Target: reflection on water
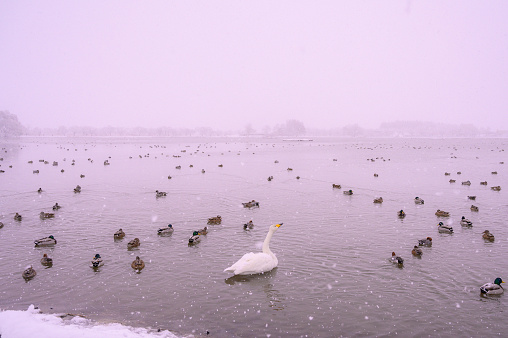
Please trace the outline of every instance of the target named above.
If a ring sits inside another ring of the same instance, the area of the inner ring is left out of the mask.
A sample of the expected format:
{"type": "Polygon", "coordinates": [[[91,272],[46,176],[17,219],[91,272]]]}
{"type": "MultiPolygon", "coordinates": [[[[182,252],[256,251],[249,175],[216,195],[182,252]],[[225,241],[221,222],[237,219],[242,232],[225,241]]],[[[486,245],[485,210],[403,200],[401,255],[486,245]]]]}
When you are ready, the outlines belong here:
{"type": "Polygon", "coordinates": [[[167,328],[183,335],[250,336],[360,336],[396,335],[489,336],[505,334],[508,326],[502,316],[508,297],[481,297],[478,286],[502,276],[506,281],[508,242],[506,190],[492,191],[490,186],[508,187],[505,148],[508,142],[502,139],[446,140],[419,139],[373,140],[327,139],[295,143],[269,139],[217,139],[100,138],[24,140],[18,144],[10,144],[1,164],[0,185],[0,242],[4,244],[0,255],[1,309],[25,309],[32,303],[52,311],[79,313],[100,321],[119,321],[129,325],[167,328]],[[278,257],[279,267],[263,275],[229,277],[222,271],[246,252],[258,252],[270,224],[284,222],[284,226],[274,235],[269,247],[278,257]],[[436,209],[452,213],[444,223],[454,227],[454,235],[438,233],[436,209]],[[412,257],[411,251],[421,238],[433,237],[433,247],[425,247],[421,258],[412,257]],[[34,247],[33,240],[54,234],[59,243],[51,248],[34,247]],[[187,244],[194,231],[208,226],[208,234],[193,246],[187,244]],[[24,284],[21,274],[27,265],[33,265],[38,275],[24,284]],[[137,255],[147,263],[141,274],[135,272],[130,265],[137,255]],[[90,269],[90,259],[99,252],[105,264],[98,270],[90,269]],[[159,236],[157,231],[171,223],[175,229],[171,236],[159,236]],[[393,251],[405,259],[401,268],[389,261],[393,251]],[[53,267],[43,267],[39,262],[44,253],[53,258],[53,267]],[[485,242],[481,235],[488,228],[495,236],[495,242],[485,242]],[[471,213],[469,196],[475,195],[479,211],[471,213]],[[207,225],[207,219],[221,214],[222,224],[207,225]],[[259,200],[259,208],[244,208],[241,202],[259,200]],[[474,222],[471,228],[459,226],[462,215],[474,222]],[[141,246],[128,250],[127,242],[139,237],[141,246]],[[55,212],[55,218],[40,220],[40,212],[55,212]],[[120,227],[127,234],[123,239],[111,239],[120,227]],[[243,225],[251,219],[256,227],[245,232],[243,225]],[[156,198],[155,190],[168,192],[164,198],[156,198]],[[415,195],[425,200],[423,205],[414,204],[415,195]],[[16,211],[23,215],[23,221],[13,221],[16,211]],[[78,183],[83,189],[78,195],[72,191],[78,183]],[[355,191],[350,197],[343,194],[345,188],[355,191]],[[402,220],[396,215],[401,209],[407,214],[402,220]],[[383,197],[383,204],[373,204],[376,197],[383,197]],[[62,209],[51,210],[57,201],[62,209]],[[342,189],[333,188],[331,184],[342,184],[342,189]],[[459,184],[470,179],[470,187],[459,184]],[[450,184],[451,177],[460,183],[450,184]]]}

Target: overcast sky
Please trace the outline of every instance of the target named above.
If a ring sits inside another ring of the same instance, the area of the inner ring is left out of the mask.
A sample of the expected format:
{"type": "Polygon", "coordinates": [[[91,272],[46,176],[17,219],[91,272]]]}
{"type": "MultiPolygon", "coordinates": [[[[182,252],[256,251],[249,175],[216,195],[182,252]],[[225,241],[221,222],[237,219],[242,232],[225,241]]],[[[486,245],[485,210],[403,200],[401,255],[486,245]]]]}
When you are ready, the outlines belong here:
{"type": "Polygon", "coordinates": [[[60,125],[175,127],[209,126],[220,129],[242,129],[249,121],[255,128],[282,123],[289,119],[300,119],[308,128],[334,128],[356,123],[363,127],[374,128],[384,121],[413,120],[470,123],[495,130],[508,128],[508,1],[337,1],[125,1],[20,1],[0,0],[0,109],[14,113],[25,126],[56,127],[60,125]]]}

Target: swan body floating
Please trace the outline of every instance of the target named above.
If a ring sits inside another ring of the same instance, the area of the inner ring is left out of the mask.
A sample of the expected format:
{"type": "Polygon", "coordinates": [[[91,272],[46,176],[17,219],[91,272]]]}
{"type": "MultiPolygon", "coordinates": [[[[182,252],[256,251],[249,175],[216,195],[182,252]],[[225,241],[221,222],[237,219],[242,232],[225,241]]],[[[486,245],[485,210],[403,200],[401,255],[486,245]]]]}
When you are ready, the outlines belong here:
{"type": "Polygon", "coordinates": [[[419,240],[419,246],[424,246],[431,247],[432,245],[432,239],[431,237],[427,237],[426,239],[419,240]]]}
{"type": "Polygon", "coordinates": [[[53,264],[53,262],[52,258],[48,257],[45,253],[41,259],[41,264],[44,265],[48,266],[53,264]]]}
{"type": "Polygon", "coordinates": [[[269,245],[271,239],[273,235],[283,223],[278,224],[274,224],[269,227],[268,233],[263,243],[262,252],[256,253],[251,252],[246,254],[231,266],[225,269],[224,272],[231,272],[235,275],[245,275],[258,274],[270,271],[278,265],[278,261],[274,253],[270,250],[269,245]]]}
{"type": "Polygon", "coordinates": [[[141,246],[140,245],[140,240],[137,238],[136,238],[132,240],[127,244],[128,249],[135,247],[141,246]]]}
{"type": "Polygon", "coordinates": [[[449,233],[449,234],[453,233],[453,228],[449,226],[445,225],[441,222],[439,222],[438,225],[438,231],[441,233],[449,233]]]}
{"type": "Polygon", "coordinates": [[[167,224],[169,225],[165,228],[160,228],[157,233],[159,234],[157,235],[168,235],[173,233],[174,232],[174,228],[173,228],[172,224],[167,224]]]}
{"type": "Polygon", "coordinates": [[[498,295],[503,293],[504,289],[501,285],[502,283],[506,283],[499,277],[495,279],[494,283],[487,283],[481,286],[480,290],[482,294],[493,295],[498,295]]]}
{"type": "Polygon", "coordinates": [[[114,238],[116,239],[120,239],[124,237],[126,236],[124,235],[126,235],[124,231],[120,228],[119,230],[114,233],[114,238]]]}
{"type": "Polygon", "coordinates": [[[395,263],[399,265],[403,265],[404,259],[398,256],[396,256],[395,252],[392,252],[392,256],[391,259],[392,263],[395,263]]]}
{"type": "Polygon", "coordinates": [[[482,235],[483,239],[490,241],[494,241],[495,238],[493,234],[488,231],[490,230],[485,230],[482,235]]]}
{"type": "Polygon", "coordinates": [[[36,273],[32,266],[28,266],[23,272],[22,274],[23,278],[27,280],[32,278],[35,277],[36,273]]]}
{"type": "Polygon", "coordinates": [[[416,256],[420,257],[423,253],[422,249],[415,245],[413,249],[412,248],[412,253],[415,257],[416,256]]]}
{"type": "Polygon", "coordinates": [[[93,258],[91,262],[91,266],[89,267],[96,268],[100,267],[104,265],[104,263],[100,255],[101,254],[96,254],[94,258],[93,258]]]}
{"type": "Polygon", "coordinates": [[[469,220],[464,217],[466,216],[462,216],[462,218],[460,222],[461,225],[464,226],[471,226],[474,224],[469,220]]]}
{"type": "Polygon", "coordinates": [[[436,216],[443,217],[449,217],[449,212],[441,211],[443,210],[438,209],[435,214],[436,216]]]}
{"type": "Polygon", "coordinates": [[[424,204],[424,200],[419,197],[415,197],[414,201],[416,205],[417,204],[424,204]]]}
{"type": "Polygon", "coordinates": [[[145,266],[145,264],[143,260],[142,261],[138,255],[135,260],[131,263],[131,267],[136,270],[138,271],[142,270],[145,266]]]}
{"type": "Polygon", "coordinates": [[[53,235],[50,235],[50,236],[36,240],[34,242],[35,246],[48,246],[57,244],[57,242],[53,235]]]}

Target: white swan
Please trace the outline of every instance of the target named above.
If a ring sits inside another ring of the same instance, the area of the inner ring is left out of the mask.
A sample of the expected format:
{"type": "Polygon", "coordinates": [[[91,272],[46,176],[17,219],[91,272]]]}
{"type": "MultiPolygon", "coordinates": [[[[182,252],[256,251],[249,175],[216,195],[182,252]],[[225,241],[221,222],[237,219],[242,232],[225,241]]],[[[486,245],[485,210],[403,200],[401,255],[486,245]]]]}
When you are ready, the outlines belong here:
{"type": "Polygon", "coordinates": [[[278,265],[278,261],[274,253],[269,249],[269,244],[273,234],[283,223],[270,225],[268,233],[263,243],[262,252],[256,253],[251,252],[244,255],[244,256],[231,266],[225,269],[224,272],[231,272],[237,275],[246,275],[263,273],[271,270],[278,265]]]}

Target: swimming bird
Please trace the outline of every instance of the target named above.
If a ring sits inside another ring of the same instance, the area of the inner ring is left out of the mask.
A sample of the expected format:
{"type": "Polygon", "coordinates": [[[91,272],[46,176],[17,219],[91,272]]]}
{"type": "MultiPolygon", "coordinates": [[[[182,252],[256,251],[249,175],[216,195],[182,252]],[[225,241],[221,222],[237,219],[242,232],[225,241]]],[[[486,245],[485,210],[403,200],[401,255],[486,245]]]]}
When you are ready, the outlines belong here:
{"type": "Polygon", "coordinates": [[[244,230],[248,230],[253,229],[254,225],[251,219],[249,222],[244,224],[243,226],[244,230]]]}
{"type": "Polygon", "coordinates": [[[92,259],[91,263],[91,267],[93,268],[97,268],[104,265],[104,263],[100,255],[101,254],[96,254],[94,258],[92,259]]]}
{"type": "Polygon", "coordinates": [[[114,238],[116,239],[120,239],[124,237],[125,237],[125,232],[120,228],[119,230],[114,233],[114,238]]]}
{"type": "Polygon", "coordinates": [[[471,184],[472,183],[468,180],[469,181],[464,181],[463,180],[462,185],[465,185],[470,186],[471,184]]]}
{"type": "Polygon", "coordinates": [[[438,209],[435,214],[436,216],[443,217],[449,217],[449,212],[441,211],[443,210],[438,209]]]}
{"type": "Polygon", "coordinates": [[[460,222],[461,225],[464,226],[472,226],[473,223],[469,220],[464,217],[466,216],[462,216],[462,218],[460,222]]]}
{"type": "Polygon", "coordinates": [[[55,211],[58,210],[62,207],[57,203],[55,203],[55,205],[51,208],[55,211]]]}
{"type": "Polygon", "coordinates": [[[55,214],[53,213],[49,213],[42,212],[40,213],[40,217],[41,219],[54,218],[55,216],[55,214]]]}
{"type": "Polygon", "coordinates": [[[487,181],[482,181],[481,180],[480,185],[487,185],[488,184],[487,181]]]}
{"type": "Polygon", "coordinates": [[[341,185],[339,184],[332,184],[332,188],[341,189],[341,185]]]}
{"type": "Polygon", "coordinates": [[[28,266],[23,272],[22,275],[24,279],[28,279],[27,280],[32,278],[35,277],[36,273],[32,266],[28,266]]]}
{"type": "Polygon", "coordinates": [[[415,256],[421,256],[423,253],[422,249],[415,245],[413,249],[412,250],[412,254],[415,256]]]}
{"type": "Polygon", "coordinates": [[[48,257],[47,254],[43,254],[43,257],[41,259],[41,264],[44,265],[52,265],[53,263],[53,262],[52,258],[48,257]]]}
{"type": "Polygon", "coordinates": [[[81,191],[81,189],[80,185],[77,185],[74,189],[74,193],[80,193],[81,191]]]}
{"type": "Polygon", "coordinates": [[[392,252],[391,262],[392,260],[392,262],[397,264],[402,265],[404,261],[404,259],[398,256],[396,256],[395,252],[392,252]]]}
{"type": "Polygon", "coordinates": [[[3,228],[4,225],[1,221],[0,224],[0,229],[3,228]]]}
{"type": "Polygon", "coordinates": [[[160,191],[156,190],[155,193],[156,191],[156,195],[157,199],[159,197],[163,197],[167,195],[167,193],[165,192],[160,191]]]}
{"type": "Polygon", "coordinates": [[[258,202],[254,200],[248,202],[242,203],[243,207],[248,208],[259,207],[259,202],[258,202]]]}
{"type": "Polygon", "coordinates": [[[351,190],[347,190],[342,192],[344,193],[342,194],[349,195],[353,195],[353,191],[351,190]]]}
{"type": "Polygon", "coordinates": [[[417,204],[424,204],[424,200],[419,197],[415,197],[414,201],[416,205],[417,204]]]}
{"type": "Polygon", "coordinates": [[[432,239],[431,237],[427,237],[426,239],[419,240],[419,246],[425,246],[429,247],[432,246],[432,239]]]}
{"type": "Polygon", "coordinates": [[[504,289],[501,285],[502,283],[506,283],[499,277],[495,279],[494,283],[487,283],[481,286],[480,290],[482,294],[493,295],[498,295],[503,293],[504,289]]]}
{"type": "Polygon", "coordinates": [[[201,239],[198,231],[194,231],[192,236],[190,237],[188,241],[189,245],[191,245],[199,243],[201,239]]]}
{"type": "Polygon", "coordinates": [[[48,246],[57,244],[57,242],[53,235],[50,235],[50,236],[36,240],[34,242],[35,246],[48,246]]]}
{"type": "Polygon", "coordinates": [[[222,220],[220,215],[219,215],[216,217],[208,218],[207,224],[212,225],[214,225],[221,224],[221,220],[222,220]]]}
{"type": "Polygon", "coordinates": [[[453,233],[453,228],[450,226],[444,225],[443,222],[439,222],[438,225],[438,231],[441,233],[449,233],[449,234],[453,233]]]}
{"type": "Polygon", "coordinates": [[[22,219],[22,216],[16,212],[14,216],[14,220],[19,221],[23,220],[22,219]]]}
{"type": "Polygon", "coordinates": [[[471,205],[470,209],[472,210],[470,211],[478,212],[479,210],[478,206],[472,205],[471,205]]]}
{"type": "Polygon", "coordinates": [[[145,266],[145,264],[143,260],[141,260],[139,256],[136,256],[136,259],[131,263],[131,267],[136,270],[138,271],[142,270],[145,266]]]}
{"type": "Polygon", "coordinates": [[[397,214],[399,218],[404,218],[406,215],[404,211],[403,210],[399,210],[397,214]]]}
{"type": "Polygon", "coordinates": [[[482,235],[483,239],[490,241],[494,241],[495,238],[493,234],[488,231],[490,230],[485,230],[482,235]]]}
{"type": "Polygon", "coordinates": [[[140,240],[137,238],[134,239],[128,242],[127,247],[130,248],[136,247],[140,246],[140,240]]]}
{"type": "Polygon", "coordinates": [[[256,253],[251,252],[246,254],[231,266],[225,269],[224,272],[231,272],[236,275],[246,275],[263,273],[270,271],[278,265],[278,261],[274,253],[269,249],[269,244],[273,235],[283,223],[278,224],[274,224],[269,227],[268,233],[263,243],[262,252],[256,253]]]}
{"type": "Polygon", "coordinates": [[[501,189],[501,187],[499,186],[495,186],[491,187],[491,190],[496,191],[500,191],[501,189]]]}
{"type": "Polygon", "coordinates": [[[374,203],[383,203],[383,198],[381,197],[377,198],[375,198],[373,202],[374,203]]]}
{"type": "Polygon", "coordinates": [[[174,232],[174,228],[173,228],[172,224],[167,224],[169,225],[165,228],[160,228],[157,233],[159,234],[157,235],[165,235],[172,234],[174,232]]]}
{"type": "Polygon", "coordinates": [[[208,232],[208,228],[206,226],[202,229],[198,230],[198,234],[201,235],[206,235],[208,232]]]}

